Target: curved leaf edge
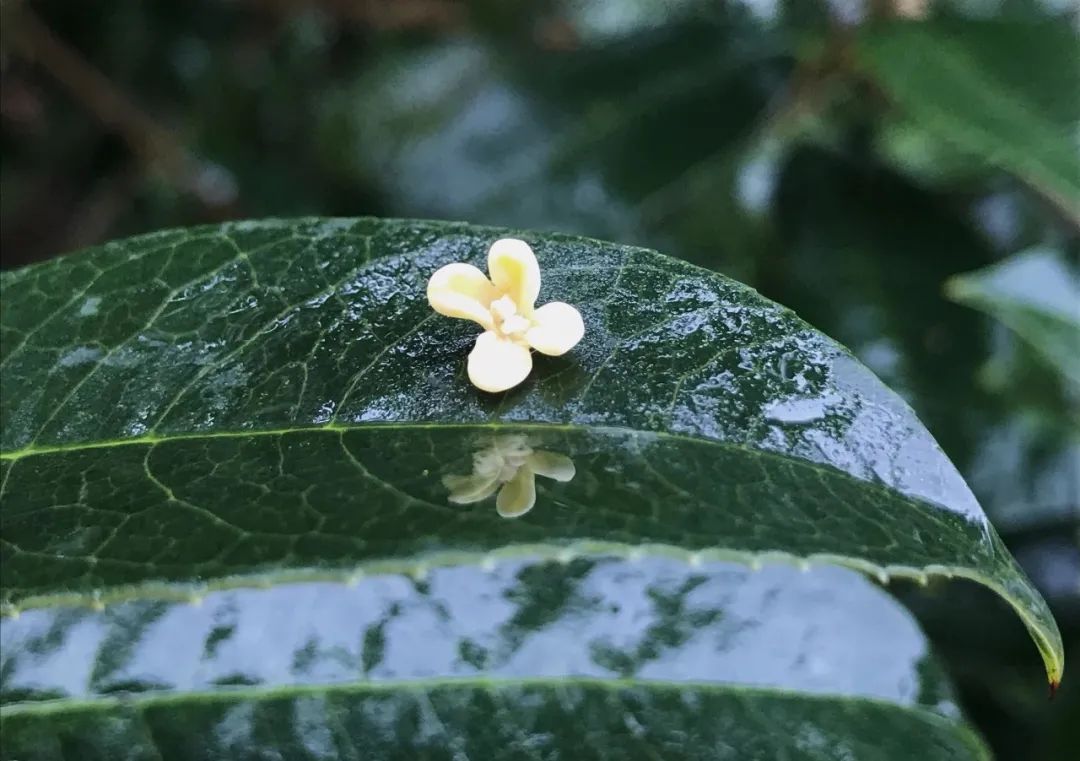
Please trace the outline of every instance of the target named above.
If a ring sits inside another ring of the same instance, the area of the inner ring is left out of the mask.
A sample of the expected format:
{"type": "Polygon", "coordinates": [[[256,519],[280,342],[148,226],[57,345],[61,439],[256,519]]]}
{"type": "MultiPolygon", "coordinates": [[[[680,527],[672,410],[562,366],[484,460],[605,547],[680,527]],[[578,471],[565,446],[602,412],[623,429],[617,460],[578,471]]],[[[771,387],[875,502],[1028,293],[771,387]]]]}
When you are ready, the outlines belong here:
{"type": "Polygon", "coordinates": [[[211,702],[262,701],[310,696],[373,694],[400,691],[422,692],[438,689],[471,688],[493,691],[509,688],[538,688],[559,689],[567,686],[614,691],[633,689],[676,692],[693,691],[734,694],[752,699],[760,698],[863,705],[905,713],[918,721],[943,727],[959,736],[972,752],[974,758],[991,761],[989,750],[982,738],[963,721],[949,718],[924,708],[903,705],[879,698],[825,693],[809,693],[779,688],[696,681],[680,682],[661,680],[583,677],[487,678],[457,677],[363,683],[293,685],[268,688],[250,687],[233,687],[216,691],[198,690],[189,692],[112,696],[73,700],[67,699],[11,704],[0,708],[0,720],[5,721],[79,712],[104,711],[115,708],[142,710],[152,707],[173,705],[196,701],[204,705],[211,702]]]}
{"type": "Polygon", "coordinates": [[[431,569],[472,565],[491,570],[501,561],[529,559],[567,563],[580,558],[614,557],[631,561],[652,558],[674,559],[695,568],[707,562],[733,562],[757,571],[766,564],[786,564],[807,571],[814,565],[838,566],[862,573],[883,585],[897,579],[909,580],[925,587],[934,578],[968,580],[988,588],[1007,602],[1020,617],[1040,652],[1052,690],[1060,684],[1064,667],[1063,645],[1058,630],[1045,630],[1022,603],[1008,588],[968,568],[939,565],[920,567],[876,564],[854,556],[820,553],[802,556],[782,551],[752,552],[727,548],[692,550],[669,544],[633,544],[588,540],[559,544],[512,544],[482,552],[447,551],[400,558],[367,561],[340,569],[299,569],[227,576],[205,583],[150,582],[134,585],[121,585],[96,593],[71,592],[26,596],[17,603],[0,603],[0,617],[17,618],[22,611],[59,607],[86,607],[102,611],[107,605],[146,600],[200,604],[207,594],[235,589],[258,589],[290,584],[322,582],[355,585],[370,576],[403,575],[422,581],[431,569]]]}
{"type": "MultiPolygon", "coordinates": [[[[465,221],[399,217],[358,216],[354,217],[309,215],[294,217],[272,217],[173,227],[121,238],[59,255],[43,262],[32,263],[0,271],[0,288],[11,288],[25,275],[59,267],[65,263],[95,256],[127,257],[129,246],[157,242],[162,245],[151,249],[149,253],[155,253],[173,245],[168,238],[181,234],[192,236],[182,242],[189,243],[202,239],[220,239],[222,235],[233,231],[242,232],[260,231],[308,225],[398,224],[416,229],[428,229],[434,232],[453,233],[461,230],[489,233],[493,236],[503,236],[515,232],[542,236],[549,240],[586,242],[630,253],[643,253],[660,256],[689,270],[722,279],[729,288],[752,295],[816,331],[790,308],[764,296],[754,287],[709,268],[645,247],[579,234],[472,223],[465,221]]],[[[836,347],[854,358],[849,349],[834,340],[836,347]]],[[[375,257],[368,264],[386,257],[375,257]]]]}

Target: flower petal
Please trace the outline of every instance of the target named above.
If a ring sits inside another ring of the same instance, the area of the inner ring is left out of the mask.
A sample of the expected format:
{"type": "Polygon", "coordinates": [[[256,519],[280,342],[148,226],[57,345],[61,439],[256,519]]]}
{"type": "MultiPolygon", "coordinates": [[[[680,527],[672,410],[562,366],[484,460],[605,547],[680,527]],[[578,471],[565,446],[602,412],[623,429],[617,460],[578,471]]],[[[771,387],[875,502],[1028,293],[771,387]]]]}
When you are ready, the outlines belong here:
{"type": "Polygon", "coordinates": [[[494,393],[504,391],[513,387],[525,380],[532,368],[532,360],[529,348],[501,338],[490,329],[479,336],[468,358],[468,374],[472,383],[482,390],[494,393]]]}
{"type": "Polygon", "coordinates": [[[494,322],[490,310],[490,303],[499,296],[497,289],[479,269],[471,265],[463,263],[453,263],[444,266],[435,272],[428,281],[427,296],[429,303],[434,310],[446,316],[473,320],[488,330],[494,329],[494,322]]]}
{"type": "Polygon", "coordinates": [[[571,458],[561,454],[545,451],[535,451],[527,457],[526,463],[536,474],[562,482],[567,482],[573,479],[576,474],[576,468],[571,458]]]}
{"type": "Polygon", "coordinates": [[[478,474],[473,474],[468,476],[456,475],[448,475],[443,478],[443,484],[450,492],[448,499],[451,503],[460,504],[469,504],[481,501],[491,496],[496,490],[500,483],[497,478],[478,474]]]}
{"type": "Polygon", "coordinates": [[[541,277],[538,263],[532,250],[524,241],[509,238],[495,241],[489,250],[488,257],[488,270],[492,281],[499,291],[509,296],[517,306],[518,313],[526,317],[530,317],[540,290],[541,277]]]}
{"type": "Polygon", "coordinates": [[[496,508],[499,515],[505,518],[515,518],[525,514],[534,506],[536,497],[534,472],[525,464],[520,468],[512,479],[504,484],[496,499],[496,508]]]}
{"type": "Polygon", "coordinates": [[[533,316],[534,326],[527,332],[525,337],[530,346],[542,353],[553,356],[560,356],[574,347],[584,335],[584,324],[580,313],[574,306],[561,302],[550,302],[536,310],[533,316]]]}

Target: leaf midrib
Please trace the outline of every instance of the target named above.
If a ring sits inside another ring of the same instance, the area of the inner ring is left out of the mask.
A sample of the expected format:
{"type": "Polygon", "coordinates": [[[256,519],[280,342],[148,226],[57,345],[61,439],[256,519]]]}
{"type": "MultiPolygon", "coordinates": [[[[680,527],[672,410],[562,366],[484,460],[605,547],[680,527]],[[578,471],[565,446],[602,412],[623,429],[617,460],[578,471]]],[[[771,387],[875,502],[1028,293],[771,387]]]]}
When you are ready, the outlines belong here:
{"type": "Polygon", "coordinates": [[[30,457],[130,446],[158,446],[175,442],[272,437],[323,433],[341,435],[352,432],[374,430],[454,430],[463,429],[518,430],[561,432],[581,432],[677,441],[738,451],[758,457],[796,463],[822,472],[840,476],[917,504],[936,504],[929,501],[908,495],[896,489],[855,476],[834,466],[740,443],[680,432],[645,429],[622,425],[590,425],[528,421],[462,421],[440,422],[384,421],[345,425],[333,422],[321,425],[282,428],[192,432],[161,435],[149,434],[120,439],[111,439],[42,446],[29,446],[14,450],[0,451],[0,461],[14,462],[30,457]]]}
{"type": "MultiPolygon", "coordinates": [[[[75,452],[133,446],[155,447],[175,442],[280,437],[291,435],[329,434],[339,436],[358,431],[449,430],[522,430],[566,433],[581,432],[602,435],[626,436],[673,441],[734,451],[762,459],[790,463],[858,483],[861,488],[873,490],[923,509],[928,506],[949,510],[946,506],[908,494],[886,485],[862,478],[831,465],[737,442],[727,441],[692,434],[615,425],[589,425],[527,421],[475,421],[432,422],[386,421],[344,425],[332,422],[316,426],[297,426],[289,428],[191,432],[160,436],[152,434],[122,439],[80,442],[41,447],[32,446],[0,453],[0,461],[12,462],[6,477],[17,461],[31,457],[65,454],[75,452]]],[[[0,486],[0,497],[6,483],[7,477],[0,486]]]]}

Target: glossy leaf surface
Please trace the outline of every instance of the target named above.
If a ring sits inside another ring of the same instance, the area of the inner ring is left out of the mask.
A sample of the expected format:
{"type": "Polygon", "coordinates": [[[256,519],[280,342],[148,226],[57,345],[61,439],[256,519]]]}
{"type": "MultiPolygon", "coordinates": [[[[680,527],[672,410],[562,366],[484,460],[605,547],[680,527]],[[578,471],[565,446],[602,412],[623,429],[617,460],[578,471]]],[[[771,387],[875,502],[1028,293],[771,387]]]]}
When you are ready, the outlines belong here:
{"type": "Polygon", "coordinates": [[[474,566],[434,569],[423,579],[390,573],[352,585],[316,583],[210,593],[196,605],[143,600],[120,603],[98,612],[85,609],[31,610],[3,628],[0,687],[7,757],[60,758],[77,746],[82,758],[115,755],[173,758],[235,757],[274,750],[291,758],[365,758],[430,757],[639,759],[644,758],[890,758],[915,746],[929,759],[985,759],[981,743],[956,720],[957,709],[916,622],[895,600],[860,575],[850,570],[706,563],[693,567],[673,559],[543,561],[507,560],[484,569],[474,566]]]}
{"type": "Polygon", "coordinates": [[[3,457],[3,592],[9,611],[48,604],[187,594],[175,584],[215,587],[329,574],[343,579],[357,568],[396,568],[455,562],[492,552],[554,554],[651,547],[708,557],[792,556],[841,563],[884,576],[959,575],[984,583],[1005,595],[1028,624],[1055,681],[1063,668],[1059,638],[1045,605],[1001,546],[966,485],[907,407],[843,349],[783,309],[735,282],[651,252],[561,236],[532,237],[546,278],[541,298],[575,303],[586,317],[586,338],[569,356],[540,361],[527,383],[502,397],[479,393],[463,377],[463,361],[476,333],[466,324],[433,315],[422,295],[428,273],[452,260],[481,262],[488,242],[507,232],[457,225],[365,220],[248,223],[168,232],[124,242],[4,276],[3,457]],[[577,477],[550,485],[555,505],[514,521],[501,520],[488,505],[450,506],[442,478],[471,471],[469,458],[501,433],[523,435],[532,446],[574,458],[577,477]]]}
{"type": "MultiPolygon", "coordinates": [[[[1052,369],[995,319],[950,301],[942,285],[958,274],[978,270],[994,259],[996,253],[961,214],[939,209],[905,179],[879,169],[869,174],[851,161],[825,151],[803,149],[791,159],[779,184],[777,221],[784,252],[758,284],[764,294],[795,309],[804,319],[838,339],[912,406],[962,473],[999,532],[1045,520],[1057,520],[1076,514],[1080,483],[1075,465],[1080,454],[1074,405],[1052,369]],[[799,191],[811,185],[820,191],[808,202],[799,191]]],[[[1039,268],[1032,288],[1049,296],[1061,291],[1057,268],[1039,268]]]]}
{"type": "Polygon", "coordinates": [[[79,759],[192,759],[245,757],[254,748],[296,759],[347,758],[409,759],[418,757],[441,761],[474,756],[499,761],[563,758],[620,761],[649,757],[667,759],[769,759],[781,757],[795,761],[851,758],[884,761],[914,753],[925,759],[961,761],[990,758],[975,738],[949,721],[869,701],[840,701],[746,691],[570,680],[553,684],[540,681],[507,686],[484,682],[429,689],[417,688],[389,691],[354,688],[294,696],[276,695],[256,704],[236,703],[228,697],[177,705],[168,700],[141,707],[113,701],[104,711],[78,711],[59,718],[43,715],[10,725],[3,752],[27,753],[21,759],[63,759],[63,745],[79,747],[79,759]]]}

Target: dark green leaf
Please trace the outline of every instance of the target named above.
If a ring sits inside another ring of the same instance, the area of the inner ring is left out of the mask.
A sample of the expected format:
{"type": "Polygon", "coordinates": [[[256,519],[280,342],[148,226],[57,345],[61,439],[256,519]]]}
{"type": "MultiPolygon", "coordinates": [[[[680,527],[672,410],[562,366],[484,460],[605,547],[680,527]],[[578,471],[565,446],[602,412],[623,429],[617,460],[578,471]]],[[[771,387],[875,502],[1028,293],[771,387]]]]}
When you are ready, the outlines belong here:
{"type": "MultiPolygon", "coordinates": [[[[1003,526],[1028,525],[1041,518],[1057,520],[1077,512],[1077,411],[1058,375],[1006,330],[993,330],[994,320],[950,301],[942,292],[942,283],[956,274],[986,266],[996,254],[962,213],[891,172],[826,151],[801,148],[786,162],[778,187],[776,213],[778,252],[767,264],[758,285],[764,294],[795,309],[800,315],[847,346],[891,387],[907,400],[961,472],[999,531],[1003,526]]],[[[1054,268],[1045,268],[1038,290],[1049,294],[1063,287],[1054,268]]]]}
{"type": "Polygon", "coordinates": [[[788,694],[698,686],[647,685],[588,680],[562,680],[556,683],[537,681],[505,686],[485,681],[426,688],[420,686],[389,691],[356,687],[306,692],[283,691],[254,704],[243,702],[245,692],[179,704],[169,699],[133,706],[119,700],[58,716],[37,714],[6,726],[4,758],[34,761],[49,759],[240,759],[275,757],[306,760],[328,758],[453,761],[465,758],[523,761],[538,759],[597,761],[743,759],[809,761],[852,758],[887,761],[913,754],[928,761],[977,761],[991,758],[973,734],[945,719],[873,702],[810,698],[788,694]]]}
{"type": "MultiPolygon", "coordinates": [[[[1047,368],[1015,337],[991,318],[951,302],[942,292],[942,283],[954,274],[983,267],[996,256],[958,204],[950,203],[863,159],[831,151],[800,149],[787,161],[778,187],[776,219],[781,256],[769,261],[758,284],[763,293],[789,306],[814,325],[836,337],[908,401],[959,468],[1015,556],[1050,603],[1066,641],[1077,641],[1080,594],[1080,554],[1074,516],[1080,514],[1077,463],[1080,457],[1076,408],[1047,368]],[[1008,387],[982,383],[991,365],[1008,387]],[[1037,530],[1043,541],[1031,542],[1030,532],[1037,530]]],[[[972,589],[948,584],[904,596],[922,603],[915,608],[960,689],[965,709],[1001,758],[1058,759],[1067,743],[1050,750],[1055,730],[1063,738],[1075,724],[1077,694],[1070,680],[1053,702],[1034,685],[1015,635],[1024,631],[1007,620],[1010,611],[972,589]]],[[[1015,231],[1028,227],[1027,207],[1019,191],[994,196],[994,210],[1004,206],[1015,231]]],[[[1050,270],[1038,289],[1049,292],[1061,287],[1050,270]]]]}
{"type": "Polygon", "coordinates": [[[569,356],[539,362],[529,382],[503,397],[478,393],[463,377],[464,358],[476,333],[469,325],[433,315],[423,296],[427,275],[449,260],[481,261],[488,242],[507,232],[457,225],[366,220],[241,223],[168,232],[119,243],[3,277],[3,594],[9,610],[55,604],[183,595],[190,590],[308,577],[343,578],[359,569],[396,569],[479,560],[488,553],[626,553],[637,547],[695,557],[795,557],[847,565],[882,576],[962,575],[1000,591],[1027,623],[1055,682],[1062,668],[1059,634],[1043,602],[1002,547],[967,487],[910,410],[840,347],[781,308],[735,282],[651,252],[569,237],[531,235],[546,276],[543,297],[578,304],[586,318],[587,338],[569,356]],[[470,473],[470,456],[511,432],[528,438],[528,445],[573,457],[579,472],[569,483],[541,483],[552,496],[522,520],[500,520],[490,505],[450,506],[442,478],[470,473]]]}
{"type": "Polygon", "coordinates": [[[322,583],[212,592],[197,605],[143,601],[120,603],[100,611],[41,608],[6,623],[0,664],[5,758],[237,758],[275,752],[288,758],[711,759],[895,758],[917,747],[926,759],[986,759],[979,740],[955,720],[956,709],[919,627],[895,600],[860,575],[844,569],[766,566],[757,571],[725,562],[690,566],[671,559],[575,560],[566,564],[507,559],[484,570],[471,566],[435,569],[422,580],[394,574],[370,578],[355,586],[322,583]]]}

